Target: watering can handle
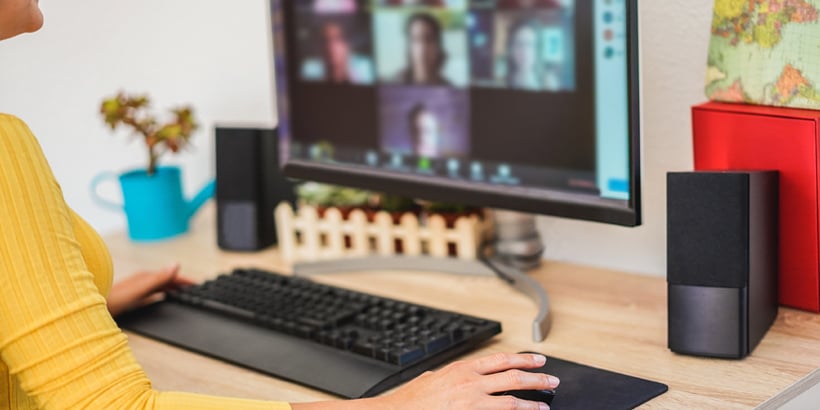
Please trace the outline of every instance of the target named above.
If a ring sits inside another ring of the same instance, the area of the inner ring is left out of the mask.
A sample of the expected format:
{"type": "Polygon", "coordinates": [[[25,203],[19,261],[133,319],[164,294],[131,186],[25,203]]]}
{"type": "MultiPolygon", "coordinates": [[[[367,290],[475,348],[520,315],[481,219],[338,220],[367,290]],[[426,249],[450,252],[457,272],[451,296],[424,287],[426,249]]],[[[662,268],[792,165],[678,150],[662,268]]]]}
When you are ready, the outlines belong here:
{"type": "Polygon", "coordinates": [[[98,190],[99,185],[106,181],[113,180],[117,181],[119,177],[116,173],[110,172],[104,172],[95,176],[92,180],[90,187],[91,197],[98,205],[112,210],[121,211],[125,208],[123,205],[107,199],[99,195],[98,190]]]}
{"type": "Polygon", "coordinates": [[[192,217],[200,208],[205,202],[214,196],[215,192],[216,184],[215,180],[212,179],[202,188],[188,204],[187,209],[187,214],[188,218],[192,217]]]}

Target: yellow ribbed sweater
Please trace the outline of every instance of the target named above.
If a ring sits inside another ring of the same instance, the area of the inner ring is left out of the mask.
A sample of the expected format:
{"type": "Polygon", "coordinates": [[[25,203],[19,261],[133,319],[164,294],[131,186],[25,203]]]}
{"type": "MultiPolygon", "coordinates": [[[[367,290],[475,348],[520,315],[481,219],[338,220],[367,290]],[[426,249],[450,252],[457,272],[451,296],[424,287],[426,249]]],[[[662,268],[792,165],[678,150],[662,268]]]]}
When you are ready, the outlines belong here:
{"type": "Polygon", "coordinates": [[[126,337],[115,324],[107,310],[104,296],[110,290],[113,272],[110,256],[101,238],[81,219],[69,209],[39,145],[29,129],[23,122],[11,116],[0,114],[0,410],[45,409],[291,409],[288,404],[221,398],[181,393],[162,393],[155,391],[128,347],[126,337]]]}

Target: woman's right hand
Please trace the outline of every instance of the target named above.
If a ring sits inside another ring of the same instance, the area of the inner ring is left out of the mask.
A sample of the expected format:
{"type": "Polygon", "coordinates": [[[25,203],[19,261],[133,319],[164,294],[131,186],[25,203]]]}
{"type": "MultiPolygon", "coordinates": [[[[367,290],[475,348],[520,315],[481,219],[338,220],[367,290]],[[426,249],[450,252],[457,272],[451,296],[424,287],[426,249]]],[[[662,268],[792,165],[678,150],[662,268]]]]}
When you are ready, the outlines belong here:
{"type": "Polygon", "coordinates": [[[387,410],[541,410],[550,409],[546,404],[522,400],[511,396],[492,396],[493,393],[515,390],[539,390],[554,389],[560,383],[557,378],[540,373],[532,373],[519,370],[542,367],[546,360],[545,356],[530,354],[498,354],[470,360],[454,362],[437,371],[427,372],[387,395],[351,402],[342,402],[298,404],[293,405],[294,410],[328,409],[387,410]]]}
{"type": "Polygon", "coordinates": [[[499,353],[493,355],[471,360],[454,362],[435,372],[428,372],[398,389],[393,393],[383,397],[385,409],[401,409],[450,410],[459,409],[482,410],[544,410],[549,408],[546,404],[526,401],[510,396],[492,396],[493,393],[515,390],[537,390],[554,389],[560,383],[557,378],[541,373],[532,373],[519,370],[542,367],[546,360],[545,356],[530,354],[509,354],[499,353]]]}

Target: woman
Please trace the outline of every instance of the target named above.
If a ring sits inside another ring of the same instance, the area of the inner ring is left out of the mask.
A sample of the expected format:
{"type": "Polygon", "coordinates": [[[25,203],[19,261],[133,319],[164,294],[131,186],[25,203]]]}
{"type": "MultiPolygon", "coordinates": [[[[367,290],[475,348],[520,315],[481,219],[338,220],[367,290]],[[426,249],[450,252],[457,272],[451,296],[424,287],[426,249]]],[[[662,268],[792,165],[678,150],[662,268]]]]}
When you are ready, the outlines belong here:
{"type": "Polygon", "coordinates": [[[425,158],[436,158],[440,156],[440,146],[441,142],[439,121],[435,114],[428,109],[423,103],[417,103],[411,109],[408,114],[408,121],[412,144],[415,155],[425,158]]]}
{"type": "Polygon", "coordinates": [[[528,20],[521,20],[511,26],[508,33],[507,57],[507,86],[516,89],[539,90],[543,88],[543,69],[540,54],[541,44],[537,25],[528,20]]]}
{"type": "Polygon", "coordinates": [[[445,78],[442,72],[447,59],[447,55],[444,49],[442,27],[434,16],[424,13],[410,15],[405,26],[405,34],[407,41],[407,58],[408,66],[400,73],[400,79],[404,84],[427,85],[446,85],[450,82],[445,78]]]}
{"type": "Polygon", "coordinates": [[[352,83],[353,81],[350,67],[351,51],[351,47],[340,24],[332,22],[327,22],[322,28],[323,50],[323,57],[325,68],[325,80],[335,83],[352,83]]]}
{"type": "Polygon", "coordinates": [[[511,88],[537,91],[541,90],[558,91],[562,86],[557,67],[548,67],[543,61],[542,51],[544,47],[538,23],[528,19],[523,19],[510,26],[507,38],[507,48],[506,85],[511,88]]]}
{"type": "MultiPolygon", "coordinates": [[[[532,355],[501,355],[454,363],[437,372],[425,374],[388,395],[364,400],[295,404],[265,402],[212,397],[182,393],[162,393],[155,391],[129,350],[126,338],[113,321],[111,315],[143,302],[159,289],[180,284],[176,266],[159,273],[138,275],[125,284],[111,289],[107,303],[104,297],[111,287],[112,265],[104,243],[88,225],[68,208],[39,146],[27,126],[12,116],[0,114],[0,409],[55,409],[78,408],[109,409],[500,409],[540,409],[538,404],[505,397],[489,396],[494,392],[519,389],[547,389],[558,383],[544,375],[527,373],[516,369],[537,367],[543,363],[543,357],[532,355]]],[[[36,0],[0,0],[0,40],[39,29],[44,21],[36,0]]]]}

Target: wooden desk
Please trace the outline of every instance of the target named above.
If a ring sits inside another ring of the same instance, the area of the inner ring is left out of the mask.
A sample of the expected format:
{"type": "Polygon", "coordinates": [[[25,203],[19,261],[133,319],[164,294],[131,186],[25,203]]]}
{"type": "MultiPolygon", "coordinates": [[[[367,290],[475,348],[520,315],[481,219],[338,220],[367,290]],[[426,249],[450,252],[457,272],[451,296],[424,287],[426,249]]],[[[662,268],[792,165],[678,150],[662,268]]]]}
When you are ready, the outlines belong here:
{"type": "MultiPolygon", "coordinates": [[[[490,318],[503,323],[503,333],[471,356],[493,352],[531,350],[598,367],[666,383],[671,391],[641,407],[648,409],[753,408],[820,367],[820,316],[781,307],[776,323],[751,356],[741,361],[696,358],[673,354],[666,348],[666,284],[663,278],[646,277],[556,262],[547,262],[533,275],[548,291],[552,300],[553,326],[545,342],[531,342],[530,327],[535,310],[533,303],[492,276],[467,277],[447,274],[394,272],[342,274],[315,278],[326,283],[490,318]]],[[[250,398],[301,401],[334,398],[326,394],[227,364],[136,335],[130,334],[130,342],[136,356],[158,389],[185,391],[250,398]]],[[[289,272],[274,250],[248,254],[222,252],[216,246],[212,208],[197,216],[189,235],[161,244],[132,244],[123,233],[107,236],[118,274],[126,274],[142,269],[153,269],[174,261],[181,261],[185,275],[201,279],[242,266],[254,266],[282,272],[289,272]]]]}

